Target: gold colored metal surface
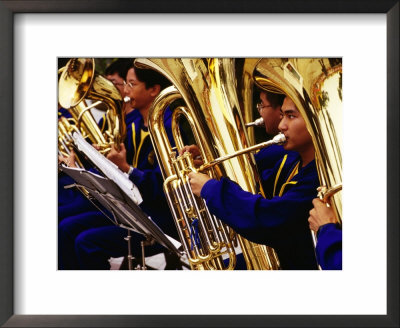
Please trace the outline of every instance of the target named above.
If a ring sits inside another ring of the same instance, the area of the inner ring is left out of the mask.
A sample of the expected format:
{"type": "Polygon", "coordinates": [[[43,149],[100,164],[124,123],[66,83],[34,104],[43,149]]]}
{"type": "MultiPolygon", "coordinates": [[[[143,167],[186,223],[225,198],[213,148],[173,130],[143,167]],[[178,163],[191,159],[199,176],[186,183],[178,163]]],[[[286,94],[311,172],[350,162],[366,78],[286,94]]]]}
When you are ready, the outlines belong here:
{"type": "MultiPolygon", "coordinates": [[[[208,169],[208,174],[215,178],[226,176],[235,181],[245,190],[255,193],[259,182],[253,158],[246,153],[224,159],[229,155],[250,147],[242,115],[245,107],[242,99],[249,99],[249,95],[238,96],[238,74],[233,59],[183,59],[164,58],[162,59],[136,59],[135,66],[155,69],[167,77],[176,86],[164,90],[154,102],[149,114],[149,130],[165,181],[164,186],[172,213],[176,219],[177,228],[193,269],[234,269],[236,260],[231,231],[209,212],[203,201],[192,194],[187,175],[189,171],[196,171],[190,153],[178,157],[170,146],[163,122],[164,110],[174,101],[182,97],[187,106],[175,109],[172,129],[178,150],[184,146],[180,139],[178,129],[174,122],[181,115],[185,116],[191,127],[205,164],[210,163],[219,158],[225,158],[208,169]],[[193,241],[192,226],[194,219],[198,219],[202,247],[198,247],[193,241]],[[221,258],[224,254],[230,259],[227,268],[223,267],[221,258]]],[[[279,269],[279,262],[274,251],[266,246],[252,243],[237,235],[249,270],[279,269]]],[[[241,74],[246,70],[251,77],[251,64],[245,69],[240,69],[241,74]]],[[[243,84],[249,83],[249,78],[239,77],[243,84]]]]}
{"type": "Polygon", "coordinates": [[[322,190],[326,190],[323,198],[334,210],[337,219],[341,224],[342,208],[341,191],[342,177],[342,157],[341,153],[342,137],[342,58],[292,58],[280,59],[268,58],[260,61],[257,67],[257,72],[259,76],[255,79],[258,86],[267,90],[283,91],[293,100],[306,122],[308,130],[312,137],[316,153],[316,162],[322,190]]]}
{"type": "Polygon", "coordinates": [[[107,143],[102,133],[93,116],[89,110],[90,106],[86,105],[86,101],[82,100],[75,106],[70,107],[69,111],[77,124],[77,126],[80,130],[84,137],[88,137],[93,144],[96,144],[104,147],[107,143]]]}
{"type": "MultiPolygon", "coordinates": [[[[69,119],[65,118],[66,117],[61,117],[58,122],[58,153],[64,157],[68,157],[73,149],[73,141],[72,136],[73,132],[78,131],[78,129],[73,118],[69,119]]],[[[75,157],[76,161],[76,165],[81,168],[83,168],[82,163],[76,153],[75,157]]]]}
{"type": "MultiPolygon", "coordinates": [[[[244,122],[253,122],[254,118],[253,117],[253,97],[254,79],[253,74],[256,67],[260,60],[260,58],[239,58],[235,60],[235,67],[238,76],[237,81],[238,84],[237,89],[238,99],[241,106],[241,111],[243,118],[244,122]]],[[[253,145],[255,142],[254,130],[247,130],[249,144],[253,145]]]]}
{"type": "Polygon", "coordinates": [[[84,135],[88,136],[92,142],[98,144],[102,152],[105,153],[110,149],[110,145],[114,143],[118,147],[124,141],[126,130],[125,125],[124,114],[122,111],[122,97],[113,83],[95,72],[95,64],[93,58],[74,58],[70,60],[62,71],[59,81],[59,102],[61,106],[70,111],[84,135]],[[99,101],[105,104],[108,109],[106,114],[107,130],[102,134],[90,112],[84,99],[90,99],[94,101],[99,101]]]}
{"type": "Polygon", "coordinates": [[[272,140],[261,143],[256,145],[250,146],[247,148],[239,150],[233,153],[228,155],[222,156],[208,163],[202,165],[197,171],[202,172],[222,162],[230,159],[234,157],[256,151],[274,144],[278,145],[282,145],[286,140],[284,135],[280,132],[279,134],[272,139],[272,140]]]}

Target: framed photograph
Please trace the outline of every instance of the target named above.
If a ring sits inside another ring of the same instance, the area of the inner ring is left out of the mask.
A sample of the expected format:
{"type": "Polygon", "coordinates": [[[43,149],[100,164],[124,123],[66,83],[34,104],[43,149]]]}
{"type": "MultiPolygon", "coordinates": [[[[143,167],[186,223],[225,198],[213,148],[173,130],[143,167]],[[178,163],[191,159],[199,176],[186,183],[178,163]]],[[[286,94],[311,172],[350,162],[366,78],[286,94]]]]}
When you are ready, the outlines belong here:
{"type": "Polygon", "coordinates": [[[84,327],[173,326],[183,327],[214,326],[252,327],[398,326],[398,196],[399,65],[399,1],[310,1],[303,3],[295,1],[231,1],[227,2],[143,1],[64,1],[0,1],[0,57],[4,72],[0,75],[1,143],[3,154],[0,159],[1,188],[0,251],[0,322],[3,326],[45,327],[58,326],[84,327]],[[54,110],[57,103],[57,61],[58,57],[239,57],[267,57],[271,58],[296,57],[340,57],[343,61],[344,136],[343,140],[344,202],[344,254],[342,271],[195,272],[139,271],[57,271],[56,176],[54,157],[56,131],[54,110]]]}

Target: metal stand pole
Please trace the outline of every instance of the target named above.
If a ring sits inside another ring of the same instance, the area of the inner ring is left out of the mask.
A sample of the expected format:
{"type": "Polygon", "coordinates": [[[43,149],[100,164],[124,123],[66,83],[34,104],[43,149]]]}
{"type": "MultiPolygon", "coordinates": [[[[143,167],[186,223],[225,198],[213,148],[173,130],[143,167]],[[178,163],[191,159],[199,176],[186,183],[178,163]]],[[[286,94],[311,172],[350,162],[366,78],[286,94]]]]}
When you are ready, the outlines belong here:
{"type": "Polygon", "coordinates": [[[142,268],[140,269],[144,270],[148,269],[146,268],[145,259],[145,250],[144,248],[146,244],[146,241],[141,241],[142,258],[142,268]]]}
{"type": "Polygon", "coordinates": [[[128,243],[128,257],[127,255],[128,263],[128,270],[133,270],[133,258],[131,250],[131,235],[130,230],[126,230],[128,231],[128,236],[124,238],[128,243]]]}
{"type": "Polygon", "coordinates": [[[142,270],[147,270],[147,268],[145,262],[145,246],[150,246],[154,244],[155,243],[155,239],[154,239],[150,236],[146,236],[146,240],[142,241],[141,241],[142,259],[142,270]]]}

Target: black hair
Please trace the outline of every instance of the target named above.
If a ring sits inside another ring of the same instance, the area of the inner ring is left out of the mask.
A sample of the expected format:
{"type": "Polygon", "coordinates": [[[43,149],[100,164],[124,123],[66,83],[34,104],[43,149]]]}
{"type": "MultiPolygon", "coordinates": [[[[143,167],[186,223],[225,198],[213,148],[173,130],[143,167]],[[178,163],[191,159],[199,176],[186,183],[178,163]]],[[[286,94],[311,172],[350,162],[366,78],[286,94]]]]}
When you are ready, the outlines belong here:
{"type": "Polygon", "coordinates": [[[118,58],[109,65],[105,70],[105,75],[112,75],[116,73],[123,79],[125,80],[126,75],[133,62],[133,60],[129,58],[118,58]]]}
{"type": "Polygon", "coordinates": [[[156,85],[160,85],[160,90],[162,90],[167,87],[171,85],[171,82],[165,77],[163,75],[152,69],[144,69],[135,67],[132,60],[131,66],[127,69],[133,68],[138,79],[140,81],[144,83],[145,83],[146,90],[147,89],[156,85]]]}
{"type": "Polygon", "coordinates": [[[273,108],[275,108],[279,106],[282,106],[284,100],[286,96],[287,95],[283,94],[274,93],[262,90],[261,93],[265,93],[266,95],[267,100],[268,100],[273,108]]]}
{"type": "Polygon", "coordinates": [[[65,66],[71,58],[59,57],[58,58],[58,69],[59,69],[65,66]]]}

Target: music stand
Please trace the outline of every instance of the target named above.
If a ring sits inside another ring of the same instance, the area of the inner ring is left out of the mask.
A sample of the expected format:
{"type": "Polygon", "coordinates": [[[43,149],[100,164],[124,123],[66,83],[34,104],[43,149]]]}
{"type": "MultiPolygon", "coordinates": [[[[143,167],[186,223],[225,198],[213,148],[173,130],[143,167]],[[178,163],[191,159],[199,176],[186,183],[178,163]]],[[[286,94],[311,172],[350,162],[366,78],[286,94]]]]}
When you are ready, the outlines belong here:
{"type": "Polygon", "coordinates": [[[142,243],[142,253],[145,245],[150,245],[156,241],[178,257],[182,261],[183,253],[179,251],[176,246],[180,243],[163,233],[156,223],[138,206],[132,198],[127,196],[118,186],[116,183],[107,178],[86,170],[78,168],[69,168],[59,164],[59,169],[71,177],[76,182],[75,186],[79,188],[83,188],[113,215],[112,222],[117,225],[128,230],[128,245],[130,253],[130,235],[129,231],[133,231],[143,235],[146,239],[146,243],[142,243]]]}

